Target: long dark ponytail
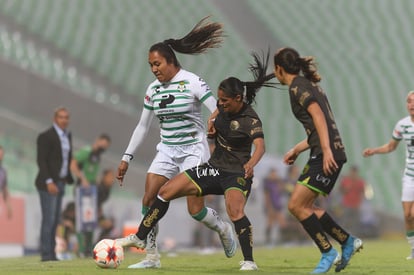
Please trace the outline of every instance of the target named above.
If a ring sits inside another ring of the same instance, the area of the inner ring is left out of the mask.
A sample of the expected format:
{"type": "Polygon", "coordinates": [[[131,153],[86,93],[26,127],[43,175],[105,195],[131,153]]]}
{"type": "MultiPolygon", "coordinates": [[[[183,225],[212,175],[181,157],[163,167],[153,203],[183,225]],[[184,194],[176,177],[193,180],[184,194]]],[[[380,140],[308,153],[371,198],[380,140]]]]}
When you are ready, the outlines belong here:
{"type": "Polygon", "coordinates": [[[257,93],[261,87],[275,87],[276,83],[268,82],[275,77],[273,73],[269,74],[266,73],[269,59],[269,50],[266,55],[264,53],[261,57],[256,53],[252,53],[253,59],[254,57],[254,62],[250,64],[249,69],[253,76],[255,80],[244,82],[235,77],[230,77],[222,81],[219,86],[219,89],[223,91],[227,95],[234,98],[239,94],[245,102],[250,105],[255,102],[255,98],[257,93]]]}
{"type": "Polygon", "coordinates": [[[198,54],[206,52],[209,48],[216,48],[220,47],[224,37],[224,33],[222,24],[215,22],[208,22],[209,15],[198,22],[190,32],[182,38],[178,39],[171,38],[155,44],[151,46],[149,52],[157,51],[163,56],[165,57],[168,63],[172,63],[179,68],[180,65],[174,52],[174,51],[185,54],[198,54]]]}
{"type": "Polygon", "coordinates": [[[294,74],[298,74],[302,72],[304,77],[311,81],[316,83],[321,81],[321,76],[317,71],[317,67],[315,62],[315,58],[313,56],[309,56],[301,57],[295,49],[291,48],[283,48],[277,52],[274,56],[274,66],[278,65],[282,67],[287,73],[294,74]]]}

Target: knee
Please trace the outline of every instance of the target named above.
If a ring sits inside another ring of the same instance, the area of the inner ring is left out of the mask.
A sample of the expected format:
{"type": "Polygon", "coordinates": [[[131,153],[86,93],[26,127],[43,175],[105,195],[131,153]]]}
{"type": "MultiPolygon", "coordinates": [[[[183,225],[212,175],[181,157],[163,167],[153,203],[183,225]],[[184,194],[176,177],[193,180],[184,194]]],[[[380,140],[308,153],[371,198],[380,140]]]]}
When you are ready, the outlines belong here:
{"type": "Polygon", "coordinates": [[[414,220],[414,212],[413,214],[410,210],[409,212],[404,213],[404,217],[407,222],[413,222],[414,220]]]}
{"type": "Polygon", "coordinates": [[[292,200],[289,200],[288,205],[288,209],[291,214],[296,217],[299,211],[298,208],[299,208],[297,204],[292,200]]]}
{"type": "Polygon", "coordinates": [[[154,196],[154,201],[157,196],[158,196],[162,198],[163,200],[168,201],[172,200],[172,197],[173,193],[168,186],[165,185],[161,187],[157,195],[154,196]]]}
{"type": "Polygon", "coordinates": [[[147,193],[145,193],[142,200],[142,204],[145,206],[150,206],[154,203],[155,199],[156,196],[153,196],[147,193]]]}
{"type": "Polygon", "coordinates": [[[228,206],[227,208],[227,212],[230,220],[234,222],[240,219],[245,215],[244,211],[242,207],[236,207],[228,206]]]}

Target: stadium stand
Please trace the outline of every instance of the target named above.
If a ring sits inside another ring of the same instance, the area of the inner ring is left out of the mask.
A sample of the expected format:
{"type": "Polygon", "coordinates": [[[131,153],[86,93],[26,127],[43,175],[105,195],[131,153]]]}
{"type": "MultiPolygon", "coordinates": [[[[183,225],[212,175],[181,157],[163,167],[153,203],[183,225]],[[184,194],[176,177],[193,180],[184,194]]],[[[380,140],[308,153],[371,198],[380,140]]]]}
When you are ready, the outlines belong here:
{"type": "MultiPolygon", "coordinates": [[[[185,34],[196,21],[210,14],[219,14],[215,8],[204,1],[175,1],[173,5],[167,6],[172,16],[158,15],[158,11],[165,9],[165,1],[113,1],[109,0],[97,1],[85,1],[79,0],[59,2],[47,0],[37,1],[0,1],[0,9],[19,23],[59,48],[68,52],[74,58],[81,60],[84,65],[92,68],[109,79],[115,84],[121,86],[128,93],[137,95],[152,79],[145,61],[149,46],[164,39],[172,37],[179,37],[185,34]],[[159,26],[174,26],[174,32],[167,28],[159,26]]],[[[198,58],[200,74],[204,72],[209,72],[209,77],[217,82],[223,76],[234,70],[239,73],[240,67],[248,58],[246,51],[236,34],[226,24],[226,31],[232,34],[225,43],[233,46],[225,46],[223,54],[234,62],[229,63],[223,62],[222,66],[216,66],[217,58],[198,58]]],[[[185,66],[193,67],[196,60],[184,56],[179,58],[185,66]]],[[[86,81],[73,81],[81,84],[86,81]]],[[[223,22],[222,18],[214,19],[223,22]]]]}

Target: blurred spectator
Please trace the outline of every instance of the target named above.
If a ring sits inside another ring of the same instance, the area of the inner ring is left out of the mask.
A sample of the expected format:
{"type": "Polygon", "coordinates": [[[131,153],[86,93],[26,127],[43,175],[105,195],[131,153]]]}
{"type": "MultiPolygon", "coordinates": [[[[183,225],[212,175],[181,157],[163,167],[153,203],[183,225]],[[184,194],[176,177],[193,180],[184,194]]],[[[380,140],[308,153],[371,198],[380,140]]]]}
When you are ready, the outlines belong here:
{"type": "MultiPolygon", "coordinates": [[[[296,184],[299,177],[300,173],[299,167],[296,165],[289,165],[287,169],[287,174],[285,180],[285,191],[288,196],[291,194],[296,184]]],[[[289,200],[286,200],[286,204],[287,202],[289,200]]]]}
{"type": "Polygon", "coordinates": [[[272,168],[268,173],[263,183],[264,193],[264,198],[266,218],[265,240],[266,244],[272,244],[272,229],[277,225],[279,229],[283,229],[286,225],[285,214],[283,210],[285,206],[282,199],[283,197],[283,193],[285,188],[285,184],[283,180],[279,175],[276,169],[272,168]]]}
{"type": "Polygon", "coordinates": [[[347,175],[342,178],[340,182],[340,187],[339,189],[342,195],[341,203],[343,209],[343,213],[342,217],[344,226],[356,234],[359,231],[361,219],[361,214],[360,210],[362,203],[364,199],[365,191],[365,182],[363,178],[359,175],[359,171],[358,167],[354,165],[350,169],[347,175]]]}
{"type": "Polygon", "coordinates": [[[105,169],[102,174],[102,177],[98,186],[98,214],[99,228],[100,232],[99,234],[98,241],[106,238],[113,239],[119,237],[114,231],[114,218],[105,216],[102,205],[109,199],[110,193],[115,180],[115,172],[111,169],[105,169]]]}
{"type": "Polygon", "coordinates": [[[5,204],[7,208],[7,216],[10,220],[12,217],[12,208],[10,200],[10,195],[8,190],[7,181],[7,174],[6,170],[2,165],[2,163],[4,155],[4,150],[2,146],[0,146],[0,191],[2,194],[3,199],[5,204]]]}
{"type": "MultiPolygon", "coordinates": [[[[110,145],[110,137],[106,134],[101,134],[94,142],[91,146],[85,146],[74,153],[74,157],[71,164],[71,170],[77,179],[77,192],[79,192],[79,196],[76,201],[76,207],[81,207],[80,202],[83,195],[87,194],[92,196],[95,191],[96,193],[96,188],[102,153],[106,151],[110,145]],[[79,187],[86,189],[88,189],[87,192],[80,192],[79,187]]],[[[92,255],[93,243],[93,234],[96,224],[96,219],[94,226],[92,221],[88,226],[82,226],[78,224],[78,232],[77,232],[79,248],[78,252],[80,257],[87,257],[92,255]]],[[[77,222],[84,221],[83,217],[77,217],[77,222]]],[[[90,210],[94,213],[97,213],[97,208],[90,210]]],[[[84,211],[77,210],[77,213],[84,213],[84,211]]],[[[96,205],[91,207],[97,207],[96,205]]]]}
{"type": "Polygon", "coordinates": [[[76,248],[77,243],[74,239],[76,231],[75,228],[75,202],[69,202],[66,206],[62,213],[61,221],[58,226],[56,232],[56,257],[61,260],[71,259],[73,254],[77,251],[77,246],[76,248]]]}
{"type": "Polygon", "coordinates": [[[39,170],[35,182],[39,194],[42,214],[40,240],[41,238],[41,261],[54,261],[58,260],[55,253],[56,239],[55,240],[57,226],[60,219],[62,199],[64,195],[65,185],[74,182],[69,169],[72,155],[72,149],[71,134],[67,129],[69,122],[69,111],[64,107],[58,107],[54,113],[54,117],[53,126],[40,134],[37,139],[37,164],[39,170]]]}

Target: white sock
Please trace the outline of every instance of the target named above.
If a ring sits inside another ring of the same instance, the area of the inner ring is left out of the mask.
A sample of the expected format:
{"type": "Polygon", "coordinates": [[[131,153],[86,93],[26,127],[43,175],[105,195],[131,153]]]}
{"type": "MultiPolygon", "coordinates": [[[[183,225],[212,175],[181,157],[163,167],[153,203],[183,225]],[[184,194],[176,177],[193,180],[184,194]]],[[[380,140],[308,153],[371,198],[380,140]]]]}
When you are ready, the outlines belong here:
{"type": "Polygon", "coordinates": [[[206,216],[200,221],[204,224],[209,228],[219,233],[223,231],[225,228],[225,224],[221,217],[219,215],[214,209],[207,207],[206,206],[207,212],[206,216]]]}
{"type": "Polygon", "coordinates": [[[412,256],[414,256],[414,236],[410,236],[412,237],[407,237],[407,240],[411,248],[412,253],[411,251],[412,256]]]}
{"type": "Polygon", "coordinates": [[[147,258],[150,258],[159,259],[159,255],[157,247],[157,242],[156,238],[158,233],[158,223],[149,233],[147,236],[147,241],[146,248],[147,258]]]}

